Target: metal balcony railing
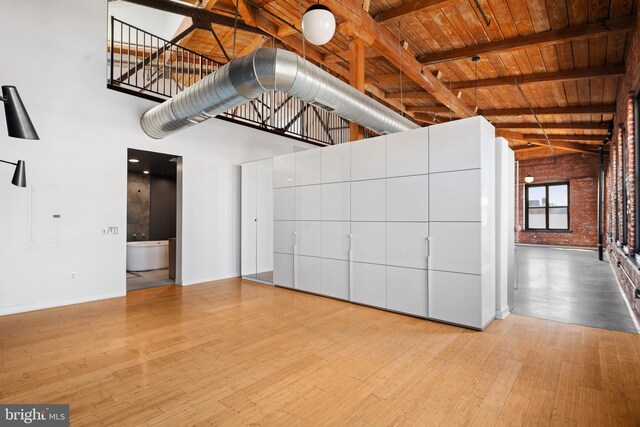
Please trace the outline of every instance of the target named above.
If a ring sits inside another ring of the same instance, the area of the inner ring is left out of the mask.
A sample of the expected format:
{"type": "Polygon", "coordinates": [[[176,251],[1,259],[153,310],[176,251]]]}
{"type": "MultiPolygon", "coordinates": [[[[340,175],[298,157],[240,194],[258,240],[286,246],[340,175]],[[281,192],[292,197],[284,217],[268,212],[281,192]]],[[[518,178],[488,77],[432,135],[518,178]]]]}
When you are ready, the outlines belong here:
{"type": "MultiPolygon", "coordinates": [[[[110,35],[108,43],[108,87],[114,89],[161,102],[174,96],[221,67],[218,62],[203,55],[182,47],[111,16],[110,35]]],[[[268,92],[255,99],[220,115],[217,117],[320,145],[332,145],[349,141],[349,122],[335,114],[291,96],[280,92],[268,92]]]]}

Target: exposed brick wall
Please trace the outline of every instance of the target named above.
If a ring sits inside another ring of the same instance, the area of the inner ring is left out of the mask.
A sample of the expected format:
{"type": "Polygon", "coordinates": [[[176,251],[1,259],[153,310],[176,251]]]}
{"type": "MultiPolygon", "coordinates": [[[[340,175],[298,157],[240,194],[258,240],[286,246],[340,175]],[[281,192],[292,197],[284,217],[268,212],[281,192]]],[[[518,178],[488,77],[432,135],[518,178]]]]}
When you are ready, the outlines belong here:
{"type": "Polygon", "coordinates": [[[573,154],[557,156],[556,161],[551,158],[532,159],[520,162],[520,176],[523,177],[529,174],[536,178],[534,184],[562,182],[569,182],[570,194],[569,218],[570,222],[570,232],[530,232],[524,230],[524,211],[523,207],[525,194],[525,185],[521,178],[519,193],[519,215],[518,222],[520,231],[518,243],[540,244],[585,247],[597,247],[598,183],[598,171],[599,159],[597,155],[581,154],[573,154]]]}
{"type": "MultiPolygon", "coordinates": [[[[640,317],[640,299],[635,299],[634,294],[635,286],[640,286],[640,271],[637,267],[640,263],[634,255],[637,232],[635,228],[636,202],[635,197],[635,137],[635,121],[640,119],[634,116],[633,104],[634,96],[640,88],[640,32],[636,29],[633,34],[629,37],[625,60],[626,67],[624,76],[619,86],[616,98],[616,112],[614,120],[614,139],[611,143],[612,150],[606,176],[608,182],[607,207],[609,214],[607,218],[607,244],[612,265],[630,303],[636,315],[640,317]],[[617,238],[622,238],[622,209],[627,211],[627,230],[628,234],[626,251],[615,242],[617,238]],[[625,143],[628,151],[627,161],[625,165],[621,164],[622,127],[625,127],[626,133],[625,143]],[[627,190],[627,206],[622,205],[622,190],[624,184],[627,190]],[[622,182],[622,167],[626,169],[625,182],[622,182]],[[627,276],[631,277],[630,281],[627,276]]],[[[640,26],[640,13],[637,17],[640,26]]]]}

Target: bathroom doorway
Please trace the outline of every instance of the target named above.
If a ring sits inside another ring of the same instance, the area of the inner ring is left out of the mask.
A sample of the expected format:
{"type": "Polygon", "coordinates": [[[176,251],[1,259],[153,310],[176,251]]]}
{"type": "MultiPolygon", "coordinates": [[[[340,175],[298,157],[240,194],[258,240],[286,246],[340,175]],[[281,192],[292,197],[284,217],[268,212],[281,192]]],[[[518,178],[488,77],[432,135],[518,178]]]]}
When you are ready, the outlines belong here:
{"type": "Polygon", "coordinates": [[[127,240],[126,281],[127,291],[131,291],[179,283],[180,251],[179,245],[180,231],[180,207],[178,202],[181,191],[181,157],[173,155],[132,149],[128,149],[127,166],[127,240]]]}

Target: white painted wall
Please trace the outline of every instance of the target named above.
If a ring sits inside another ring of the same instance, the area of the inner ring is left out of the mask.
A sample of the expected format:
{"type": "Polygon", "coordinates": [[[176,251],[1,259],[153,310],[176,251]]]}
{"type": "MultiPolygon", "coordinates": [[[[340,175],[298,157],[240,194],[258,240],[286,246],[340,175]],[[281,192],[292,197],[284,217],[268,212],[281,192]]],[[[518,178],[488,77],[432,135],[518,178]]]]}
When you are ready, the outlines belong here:
{"type": "MultiPolygon", "coordinates": [[[[113,16],[118,19],[148,32],[166,40],[171,40],[185,17],[179,15],[165,12],[120,0],[121,1],[114,1],[109,3],[108,12],[109,17],[113,16]]],[[[116,40],[120,39],[117,36],[120,32],[116,32],[116,40]]]]}
{"type": "Polygon", "coordinates": [[[17,188],[10,184],[13,168],[0,164],[0,314],[4,314],[125,294],[127,147],[183,156],[183,285],[239,275],[240,163],[305,149],[306,145],[288,139],[213,119],[161,141],[149,139],[139,127],[139,116],[156,103],[106,89],[107,2],[103,0],[72,0],[25,2],[0,0],[3,22],[0,28],[0,39],[11,42],[3,43],[3,57],[14,59],[0,61],[0,83],[17,86],[40,136],[40,141],[19,140],[7,137],[4,121],[0,124],[0,159],[27,161],[28,188],[17,188]],[[35,249],[30,247],[31,189],[39,184],[57,187],[60,195],[59,243],[57,248],[35,249]],[[120,235],[102,236],[102,227],[119,226],[120,235]]]}

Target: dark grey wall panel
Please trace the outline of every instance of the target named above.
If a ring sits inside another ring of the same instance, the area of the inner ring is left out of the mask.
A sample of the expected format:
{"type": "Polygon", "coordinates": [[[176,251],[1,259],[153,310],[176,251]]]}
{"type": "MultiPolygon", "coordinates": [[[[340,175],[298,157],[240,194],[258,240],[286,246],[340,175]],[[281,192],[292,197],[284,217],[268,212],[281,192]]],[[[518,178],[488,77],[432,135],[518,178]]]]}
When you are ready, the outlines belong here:
{"type": "Polygon", "coordinates": [[[150,182],[150,210],[149,233],[149,240],[166,240],[176,236],[176,180],[152,176],[150,182]]]}

